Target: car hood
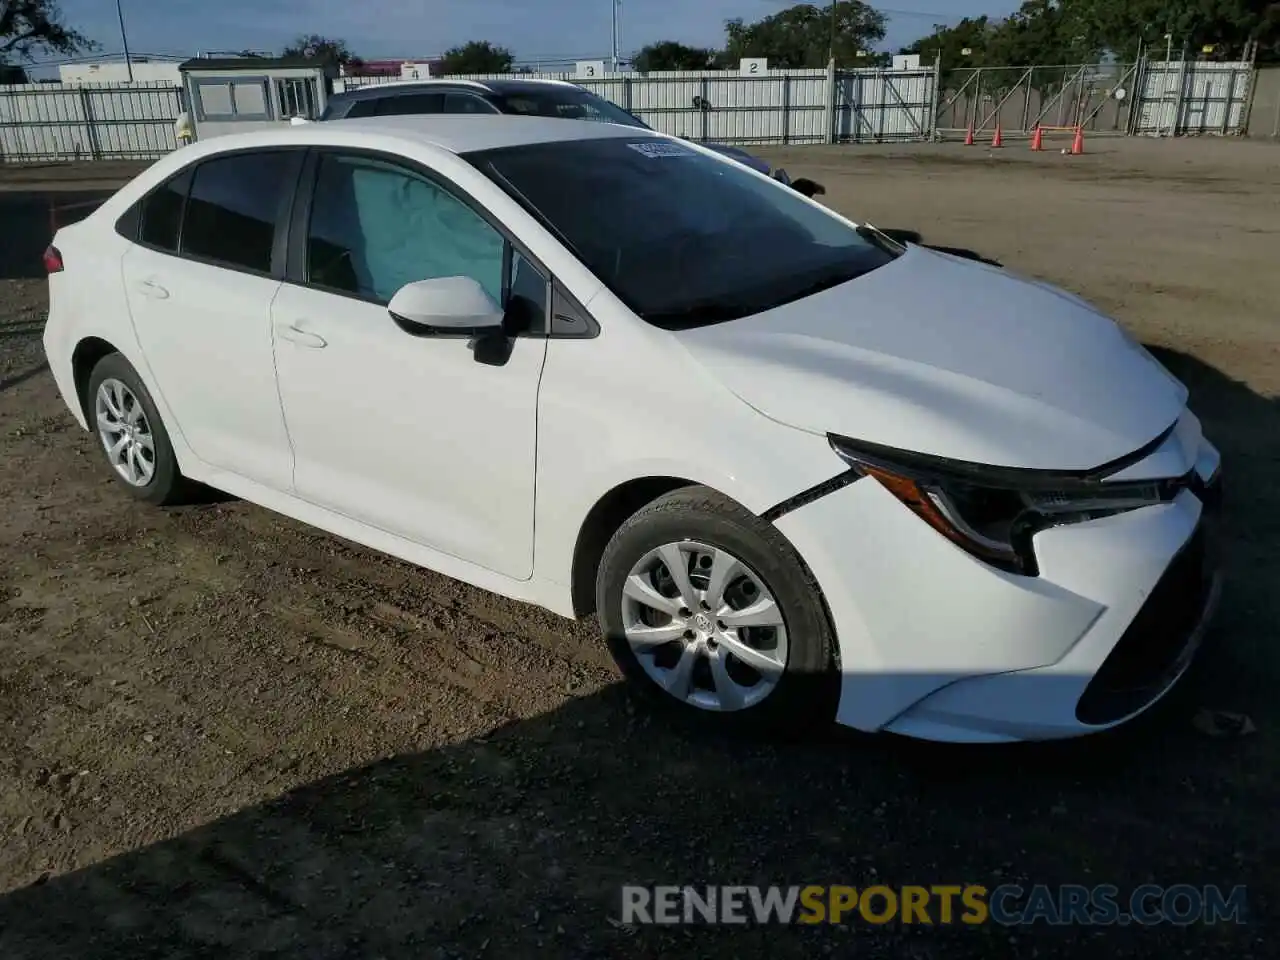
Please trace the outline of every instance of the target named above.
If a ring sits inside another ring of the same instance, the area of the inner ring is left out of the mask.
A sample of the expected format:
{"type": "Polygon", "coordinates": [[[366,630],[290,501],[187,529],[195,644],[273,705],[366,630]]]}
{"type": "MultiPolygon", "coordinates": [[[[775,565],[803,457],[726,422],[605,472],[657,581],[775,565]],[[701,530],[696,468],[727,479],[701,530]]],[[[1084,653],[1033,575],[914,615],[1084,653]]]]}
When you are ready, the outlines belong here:
{"type": "Polygon", "coordinates": [[[746,403],[773,420],[819,434],[833,433],[909,451],[997,466],[1070,470],[1089,469],[1128,455],[1157,437],[1180,417],[1188,391],[1116,324],[1074,295],[1000,269],[909,245],[907,252],[883,267],[833,289],[751,317],[675,333],[697,362],[746,403]]]}

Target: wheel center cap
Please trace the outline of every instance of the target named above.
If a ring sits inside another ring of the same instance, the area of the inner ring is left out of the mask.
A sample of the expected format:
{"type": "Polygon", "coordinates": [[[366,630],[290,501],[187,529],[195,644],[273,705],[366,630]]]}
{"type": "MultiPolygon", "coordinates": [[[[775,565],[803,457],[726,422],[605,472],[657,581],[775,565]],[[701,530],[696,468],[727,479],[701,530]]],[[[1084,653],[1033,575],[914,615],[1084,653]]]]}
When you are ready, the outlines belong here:
{"type": "Polygon", "coordinates": [[[712,630],[712,624],[709,618],[704,613],[697,613],[694,618],[694,625],[696,630],[709,634],[712,630]]]}

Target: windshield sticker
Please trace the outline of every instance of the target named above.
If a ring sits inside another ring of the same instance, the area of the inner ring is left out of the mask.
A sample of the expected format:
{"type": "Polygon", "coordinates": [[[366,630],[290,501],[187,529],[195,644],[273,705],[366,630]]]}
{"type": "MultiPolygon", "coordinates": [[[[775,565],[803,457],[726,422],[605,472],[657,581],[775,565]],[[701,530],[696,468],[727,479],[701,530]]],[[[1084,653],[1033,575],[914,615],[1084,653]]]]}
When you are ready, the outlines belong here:
{"type": "Polygon", "coordinates": [[[677,157],[686,157],[695,156],[696,152],[680,144],[664,141],[655,140],[644,142],[626,144],[632,149],[650,158],[677,157]]]}

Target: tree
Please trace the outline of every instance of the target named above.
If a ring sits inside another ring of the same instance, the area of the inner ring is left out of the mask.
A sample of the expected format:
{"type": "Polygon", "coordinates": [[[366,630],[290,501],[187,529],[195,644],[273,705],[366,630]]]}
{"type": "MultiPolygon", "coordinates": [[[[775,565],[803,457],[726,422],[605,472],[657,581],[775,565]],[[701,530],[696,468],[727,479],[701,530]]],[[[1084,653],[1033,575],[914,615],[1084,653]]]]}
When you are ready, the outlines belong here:
{"type": "Polygon", "coordinates": [[[1190,54],[1199,56],[1206,45],[1214,45],[1216,57],[1241,56],[1247,42],[1256,41],[1260,60],[1280,59],[1280,0],[1026,0],[1015,14],[1000,20],[970,19],[916,42],[908,51],[928,54],[941,48],[944,66],[1023,66],[1094,62],[1107,53],[1127,62],[1135,58],[1140,47],[1151,56],[1163,58],[1170,34],[1175,57],[1186,47],[1190,54]],[[967,58],[958,54],[965,46],[974,52],[967,58]]]}
{"type": "Polygon", "coordinates": [[[1098,0],[1064,0],[1064,4],[1078,10],[1081,17],[1093,25],[1108,48],[1124,59],[1136,56],[1139,41],[1153,55],[1163,56],[1167,45],[1166,34],[1171,34],[1174,55],[1180,54],[1185,43],[1190,55],[1199,54],[1205,45],[1214,45],[1220,54],[1239,57],[1247,41],[1257,41],[1261,55],[1280,47],[1280,5],[1270,0],[1098,0]]]}
{"type": "Polygon", "coordinates": [[[958,66],[979,66],[984,64],[987,47],[995,29],[987,16],[976,18],[965,18],[953,27],[939,30],[900,50],[904,54],[920,54],[923,63],[932,63],[941,55],[942,64],[949,69],[958,66]]]}
{"type": "Polygon", "coordinates": [[[55,0],[0,0],[0,62],[13,61],[31,61],[36,52],[69,54],[95,49],[98,45],[76,31],[62,24],[60,11],[55,0]]]}
{"type": "Polygon", "coordinates": [[[298,37],[292,44],[284,49],[283,56],[315,60],[330,66],[359,66],[363,60],[350,52],[343,40],[324,37],[320,35],[313,34],[298,37]]]}
{"type": "Polygon", "coordinates": [[[884,16],[860,0],[843,0],[834,4],[834,26],[832,6],[797,5],[751,24],[745,24],[740,18],[726,22],[727,45],[722,59],[730,65],[745,57],[767,57],[771,67],[789,68],[823,67],[833,52],[838,66],[854,66],[867,62],[867,58],[858,58],[858,52],[868,50],[884,38],[886,23],[884,16]]]}
{"type": "Polygon", "coordinates": [[[710,49],[687,46],[676,41],[661,41],[642,48],[632,61],[634,69],[641,72],[696,70],[708,69],[714,65],[717,57],[716,51],[710,49]]]}
{"type": "Polygon", "coordinates": [[[441,67],[443,74],[487,74],[511,72],[514,58],[512,52],[506,48],[494,45],[486,41],[471,41],[462,46],[451,48],[443,55],[441,67]]]}

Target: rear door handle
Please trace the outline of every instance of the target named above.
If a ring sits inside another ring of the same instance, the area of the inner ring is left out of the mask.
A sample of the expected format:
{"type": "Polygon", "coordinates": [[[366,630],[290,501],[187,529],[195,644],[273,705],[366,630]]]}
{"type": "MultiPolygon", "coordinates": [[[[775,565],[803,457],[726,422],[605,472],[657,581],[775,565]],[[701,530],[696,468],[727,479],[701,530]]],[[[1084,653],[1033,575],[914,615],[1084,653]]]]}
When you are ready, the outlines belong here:
{"type": "Polygon", "coordinates": [[[277,325],[277,331],[281,338],[302,346],[312,348],[322,348],[327,346],[327,342],[323,337],[300,328],[295,324],[286,324],[282,323],[277,325]]]}
{"type": "Polygon", "coordinates": [[[169,291],[154,280],[148,279],[137,282],[135,286],[140,295],[151,298],[158,299],[165,299],[170,296],[169,291]]]}

